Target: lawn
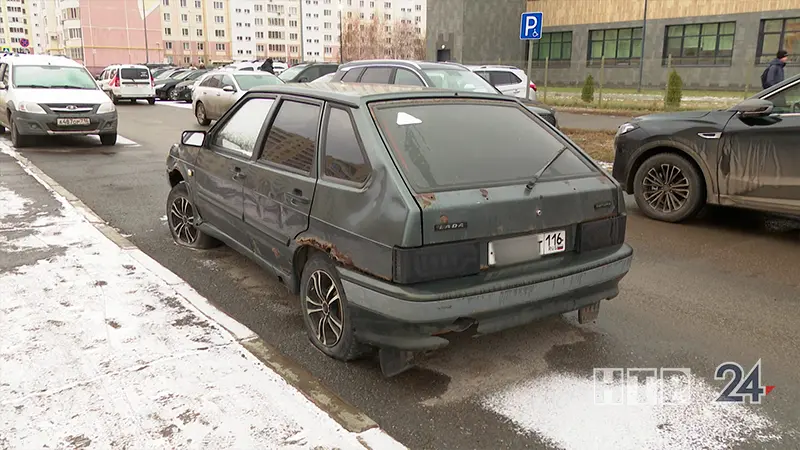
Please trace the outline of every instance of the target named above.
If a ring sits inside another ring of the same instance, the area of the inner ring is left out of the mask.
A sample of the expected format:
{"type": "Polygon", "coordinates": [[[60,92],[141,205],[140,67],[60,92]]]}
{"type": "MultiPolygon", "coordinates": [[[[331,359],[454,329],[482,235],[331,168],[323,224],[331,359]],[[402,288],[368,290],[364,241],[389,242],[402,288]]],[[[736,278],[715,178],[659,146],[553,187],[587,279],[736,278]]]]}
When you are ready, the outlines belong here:
{"type": "Polygon", "coordinates": [[[567,128],[563,128],[562,131],[584,150],[594,159],[598,161],[611,163],[614,159],[614,153],[613,142],[616,131],[608,130],[590,130],[567,128]]]}
{"type": "MultiPolygon", "coordinates": [[[[744,98],[746,92],[742,91],[727,91],[705,90],[683,90],[684,97],[707,97],[730,98],[744,98]]],[[[640,94],[635,88],[603,88],[603,94],[631,95],[652,96],[656,96],[663,97],[665,89],[643,89],[640,94]]],[[[582,87],[547,86],[548,95],[555,93],[558,94],[569,94],[580,97],[582,87]]],[[[540,95],[542,95],[541,91],[544,87],[540,86],[540,95]]],[[[596,96],[598,92],[597,87],[595,92],[596,96]]],[[[756,92],[750,92],[751,95],[756,92]]]]}

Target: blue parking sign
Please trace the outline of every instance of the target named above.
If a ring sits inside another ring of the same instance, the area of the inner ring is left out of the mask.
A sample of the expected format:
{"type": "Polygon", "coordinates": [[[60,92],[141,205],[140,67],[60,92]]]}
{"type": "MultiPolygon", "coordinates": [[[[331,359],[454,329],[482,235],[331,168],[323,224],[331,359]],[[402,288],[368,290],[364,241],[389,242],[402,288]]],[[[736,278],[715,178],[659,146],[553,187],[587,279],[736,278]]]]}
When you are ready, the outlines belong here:
{"type": "Polygon", "coordinates": [[[524,12],[521,16],[520,40],[536,40],[541,39],[542,30],[543,14],[542,12],[524,12]]]}

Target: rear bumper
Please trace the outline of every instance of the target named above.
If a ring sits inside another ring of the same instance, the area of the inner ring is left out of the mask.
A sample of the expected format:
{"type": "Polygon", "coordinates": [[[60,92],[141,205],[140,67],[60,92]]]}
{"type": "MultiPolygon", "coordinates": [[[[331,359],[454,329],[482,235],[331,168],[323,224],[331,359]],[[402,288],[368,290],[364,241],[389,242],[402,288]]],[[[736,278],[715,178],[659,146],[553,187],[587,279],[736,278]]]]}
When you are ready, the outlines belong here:
{"type": "Polygon", "coordinates": [[[597,256],[567,268],[527,274],[509,280],[476,286],[462,292],[455,298],[449,293],[441,298],[420,297],[397,286],[347,269],[340,269],[340,274],[351,312],[351,318],[357,338],[366,344],[415,351],[433,350],[445,346],[450,342],[439,335],[477,324],[477,334],[486,334],[525,324],[541,318],[573,311],[618,295],[618,282],[630,271],[633,251],[626,243],[611,251],[599,250],[592,253],[597,256]]]}
{"type": "Polygon", "coordinates": [[[57,119],[67,117],[75,117],[75,115],[67,116],[55,114],[34,114],[16,111],[13,116],[13,119],[18,131],[21,135],[82,135],[105,134],[115,134],[117,130],[118,117],[116,112],[97,114],[92,114],[78,115],[78,117],[89,118],[89,125],[57,126],[57,119]]]}

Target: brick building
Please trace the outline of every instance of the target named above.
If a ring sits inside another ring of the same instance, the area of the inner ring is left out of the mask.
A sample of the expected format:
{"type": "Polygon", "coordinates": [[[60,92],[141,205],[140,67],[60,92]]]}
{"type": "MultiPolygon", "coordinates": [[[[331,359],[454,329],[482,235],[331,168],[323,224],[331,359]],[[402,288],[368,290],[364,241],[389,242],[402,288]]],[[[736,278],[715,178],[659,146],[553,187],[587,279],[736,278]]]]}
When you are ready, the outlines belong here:
{"type": "Polygon", "coordinates": [[[679,71],[686,87],[721,88],[759,87],[759,75],[781,47],[791,53],[786,75],[800,72],[800,0],[527,0],[497,0],[490,2],[478,0],[428,0],[428,59],[451,60],[471,64],[503,62],[525,68],[528,47],[519,40],[520,14],[524,11],[542,11],[544,26],[542,40],[534,44],[534,79],[541,81],[547,59],[549,82],[553,84],[580,84],[589,73],[596,76],[602,61],[606,70],[602,73],[607,85],[638,87],[640,75],[644,86],[663,86],[667,77],[669,63],[679,71]]]}

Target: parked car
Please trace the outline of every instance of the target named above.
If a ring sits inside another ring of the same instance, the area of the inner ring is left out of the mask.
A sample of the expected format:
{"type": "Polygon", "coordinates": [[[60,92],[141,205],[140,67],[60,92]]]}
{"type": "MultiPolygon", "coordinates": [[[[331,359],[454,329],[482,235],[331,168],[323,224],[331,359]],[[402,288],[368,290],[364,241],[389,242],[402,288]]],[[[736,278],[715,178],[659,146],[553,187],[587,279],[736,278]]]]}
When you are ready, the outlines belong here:
{"type": "Polygon", "coordinates": [[[526,73],[522,70],[514,66],[500,65],[481,65],[479,66],[466,66],[471,70],[479,75],[488,81],[505,95],[509,95],[525,99],[528,90],[528,99],[533,100],[537,100],[537,88],[534,82],[528,80],[526,73]]]}
{"type": "Polygon", "coordinates": [[[0,132],[10,129],[12,146],[20,148],[30,145],[32,136],[85,135],[99,135],[102,144],[110,146],[116,144],[118,118],[116,109],[112,101],[100,88],[97,82],[83,65],[70,59],[56,56],[36,55],[4,56],[0,61],[0,132]]]}
{"type": "MultiPolygon", "coordinates": [[[[193,81],[209,71],[206,69],[197,69],[185,71],[167,79],[159,80],[158,84],[155,85],[155,91],[158,98],[162,100],[178,100],[176,88],[179,84],[188,81],[193,81]]],[[[191,100],[190,95],[188,100],[191,100]]]]}
{"type": "Polygon", "coordinates": [[[209,125],[212,120],[217,120],[248,90],[258,86],[284,84],[277,76],[264,72],[257,72],[247,71],[235,72],[223,72],[212,74],[204,78],[194,89],[192,95],[193,109],[197,120],[200,125],[209,125]]]}
{"type": "Polygon", "coordinates": [[[449,344],[443,335],[476,327],[478,333],[495,332],[543,317],[578,310],[580,323],[596,318],[601,300],[614,298],[632,262],[632,249],[624,243],[627,212],[621,187],[570,140],[509,96],[408,86],[342,84],[333,89],[331,83],[273,86],[248,91],[209,131],[186,131],[170,150],[166,165],[171,190],[166,207],[170,231],[177,244],[193,248],[210,248],[223,241],[278,276],[299,299],[306,331],[313,345],[330,357],[347,361],[378,347],[383,374],[392,376],[410,367],[414,352],[437,349],[449,344]]]}
{"type": "MultiPolygon", "coordinates": [[[[341,66],[332,79],[333,81],[390,84],[435,87],[468,92],[503,93],[486,80],[473,72],[466,66],[454,63],[405,61],[406,60],[366,60],[350,62],[341,66]]],[[[534,100],[519,98],[528,109],[540,115],[554,126],[558,126],[556,115],[554,110],[534,100]]]]}
{"type": "Polygon", "coordinates": [[[161,74],[170,70],[174,70],[176,68],[172,66],[164,66],[166,67],[152,68],[151,66],[151,74],[154,78],[158,78],[161,74]]]}
{"type": "Polygon", "coordinates": [[[330,73],[328,74],[311,81],[311,83],[325,83],[332,82],[335,75],[335,73],[330,73]]]}
{"type": "Polygon", "coordinates": [[[170,100],[183,101],[188,103],[192,103],[192,94],[195,86],[204,76],[210,72],[208,69],[199,69],[194,71],[189,75],[176,84],[170,93],[170,100]]]}
{"type": "Polygon", "coordinates": [[[154,79],[159,80],[165,80],[173,77],[185,72],[189,71],[189,69],[183,68],[173,68],[162,72],[154,79]]]}
{"type": "Polygon", "coordinates": [[[718,204],[782,214],[800,215],[800,152],[797,147],[800,131],[800,74],[763,91],[726,110],[653,114],[637,118],[620,126],[615,139],[615,155],[613,174],[627,192],[633,194],[641,211],[650,218],[670,222],[679,222],[691,218],[706,204],[718,204]]]}
{"type": "Polygon", "coordinates": [[[339,65],[334,63],[309,62],[295,65],[281,72],[278,76],[286,83],[291,83],[295,82],[300,83],[305,83],[310,82],[324,75],[336,72],[339,65]]]}
{"type": "Polygon", "coordinates": [[[112,100],[115,105],[121,100],[128,100],[134,103],[138,100],[147,100],[151,105],[155,103],[155,94],[154,81],[149,68],[143,65],[135,65],[124,64],[109,66],[96,78],[101,88],[112,100]]]}

